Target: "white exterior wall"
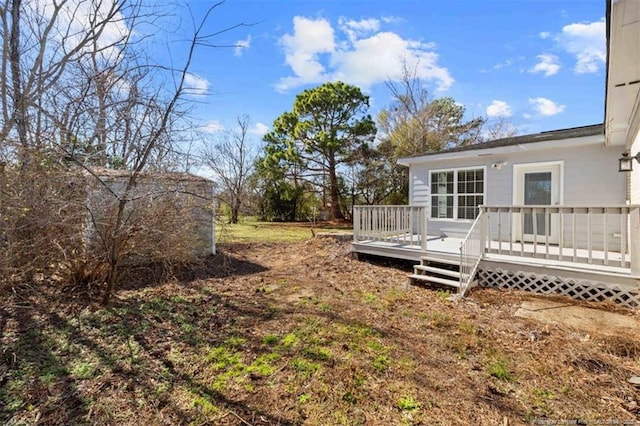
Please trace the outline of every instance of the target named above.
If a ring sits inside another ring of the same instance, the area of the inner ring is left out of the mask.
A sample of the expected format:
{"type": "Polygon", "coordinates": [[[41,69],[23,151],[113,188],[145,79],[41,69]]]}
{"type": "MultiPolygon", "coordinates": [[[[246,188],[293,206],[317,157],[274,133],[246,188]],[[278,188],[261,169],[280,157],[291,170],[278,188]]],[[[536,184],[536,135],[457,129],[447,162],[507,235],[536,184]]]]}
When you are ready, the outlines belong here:
{"type": "MultiPolygon", "coordinates": [[[[561,205],[620,205],[626,202],[626,174],[618,172],[618,159],[621,153],[620,147],[607,148],[602,144],[593,144],[567,148],[532,150],[502,154],[487,155],[491,150],[468,151],[471,157],[465,158],[430,161],[418,164],[412,164],[410,168],[410,204],[430,206],[430,170],[472,167],[486,167],[485,184],[486,188],[485,205],[514,205],[513,189],[514,183],[514,165],[528,163],[562,161],[562,172],[561,205]],[[506,162],[502,169],[491,168],[492,163],[506,162]]],[[[429,235],[445,234],[451,236],[460,236],[465,234],[472,222],[467,220],[429,219],[429,235]]],[[[637,176],[637,196],[640,197],[640,172],[637,176]]]]}
{"type": "MultiPolygon", "coordinates": [[[[629,200],[631,204],[640,204],[640,164],[634,160],[633,166],[633,170],[630,174],[629,179],[630,179],[629,186],[629,200]]],[[[633,156],[638,152],[640,152],[640,131],[636,136],[629,150],[630,155],[633,156]]]]}

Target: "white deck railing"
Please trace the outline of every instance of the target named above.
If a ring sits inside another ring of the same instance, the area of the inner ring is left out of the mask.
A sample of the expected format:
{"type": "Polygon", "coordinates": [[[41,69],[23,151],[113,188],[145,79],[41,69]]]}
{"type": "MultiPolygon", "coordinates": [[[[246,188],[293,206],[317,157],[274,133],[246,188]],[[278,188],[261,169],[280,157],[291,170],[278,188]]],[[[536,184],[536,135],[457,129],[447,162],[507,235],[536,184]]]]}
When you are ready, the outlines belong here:
{"type": "Polygon", "coordinates": [[[471,284],[485,252],[487,229],[486,214],[481,211],[474,222],[460,246],[460,279],[459,296],[463,297],[471,284]]]}
{"type": "Polygon", "coordinates": [[[630,263],[630,224],[638,213],[638,206],[623,205],[611,206],[535,206],[514,205],[510,206],[482,206],[481,211],[486,215],[487,245],[487,253],[502,255],[539,258],[578,263],[597,264],[628,268],[630,263]]]}
{"type": "Polygon", "coordinates": [[[417,246],[426,251],[427,233],[427,227],[426,206],[400,206],[396,205],[384,206],[376,206],[358,205],[353,207],[353,232],[354,242],[372,241],[398,243],[408,246],[417,246]]]}

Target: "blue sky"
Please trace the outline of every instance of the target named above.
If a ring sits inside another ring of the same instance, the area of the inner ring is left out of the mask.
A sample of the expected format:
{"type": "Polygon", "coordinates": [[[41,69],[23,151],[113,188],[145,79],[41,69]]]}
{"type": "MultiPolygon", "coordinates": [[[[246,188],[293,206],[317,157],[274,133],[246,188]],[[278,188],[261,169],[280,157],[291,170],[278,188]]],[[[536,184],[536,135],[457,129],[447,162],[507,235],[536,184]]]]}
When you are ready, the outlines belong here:
{"type": "MultiPolygon", "coordinates": [[[[200,49],[192,69],[191,83],[196,93],[193,111],[200,125],[211,132],[232,126],[236,116],[250,115],[255,137],[267,130],[278,115],[291,109],[296,93],[327,81],[339,79],[360,86],[371,98],[371,115],[390,104],[390,96],[383,82],[399,77],[403,61],[413,66],[433,97],[450,96],[466,107],[470,117],[482,115],[492,120],[503,118],[514,124],[522,134],[599,123],[603,121],[605,74],[605,0],[552,1],[548,0],[460,0],[408,1],[357,0],[343,1],[228,0],[214,11],[206,27],[210,33],[240,23],[250,24],[215,37],[214,43],[225,47],[200,49]]],[[[212,1],[189,1],[192,14],[200,17],[212,1]]],[[[186,18],[186,8],[178,6],[175,12],[186,18]]]]}

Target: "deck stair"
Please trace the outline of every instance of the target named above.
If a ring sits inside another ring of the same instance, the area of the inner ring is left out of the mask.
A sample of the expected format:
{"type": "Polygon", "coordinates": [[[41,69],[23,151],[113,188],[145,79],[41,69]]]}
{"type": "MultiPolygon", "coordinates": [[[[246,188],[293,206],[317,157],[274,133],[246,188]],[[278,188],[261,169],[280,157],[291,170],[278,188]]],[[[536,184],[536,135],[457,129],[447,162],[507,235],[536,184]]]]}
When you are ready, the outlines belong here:
{"type": "Polygon", "coordinates": [[[409,279],[413,281],[419,281],[427,283],[457,288],[460,288],[460,266],[458,261],[438,258],[433,258],[426,256],[422,256],[419,264],[414,266],[414,273],[409,275],[409,279]]]}

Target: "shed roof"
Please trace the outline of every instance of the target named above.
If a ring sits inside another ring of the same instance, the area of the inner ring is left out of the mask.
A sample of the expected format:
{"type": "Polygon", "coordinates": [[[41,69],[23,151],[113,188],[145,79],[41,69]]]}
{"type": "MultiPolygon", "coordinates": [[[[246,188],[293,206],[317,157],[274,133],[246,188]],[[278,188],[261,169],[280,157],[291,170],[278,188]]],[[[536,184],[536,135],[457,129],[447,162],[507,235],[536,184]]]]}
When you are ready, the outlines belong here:
{"type": "MultiPolygon", "coordinates": [[[[169,172],[154,171],[150,172],[144,172],[139,174],[138,178],[144,180],[172,181],[189,182],[212,183],[212,181],[204,177],[182,172],[169,172]]],[[[110,169],[102,167],[94,167],[92,170],[93,174],[101,178],[113,179],[128,178],[132,175],[133,172],[129,170],[115,169],[110,169]]],[[[84,170],[85,175],[89,173],[84,170]]]]}

